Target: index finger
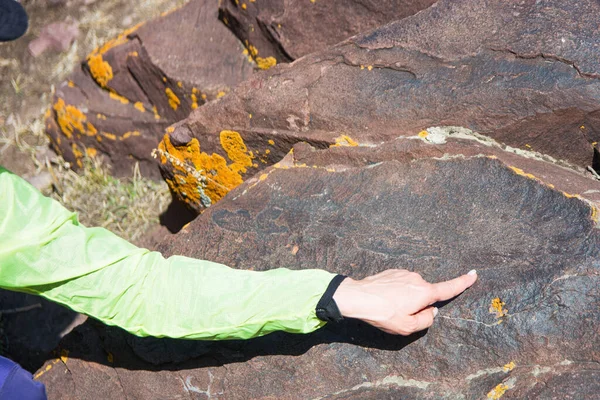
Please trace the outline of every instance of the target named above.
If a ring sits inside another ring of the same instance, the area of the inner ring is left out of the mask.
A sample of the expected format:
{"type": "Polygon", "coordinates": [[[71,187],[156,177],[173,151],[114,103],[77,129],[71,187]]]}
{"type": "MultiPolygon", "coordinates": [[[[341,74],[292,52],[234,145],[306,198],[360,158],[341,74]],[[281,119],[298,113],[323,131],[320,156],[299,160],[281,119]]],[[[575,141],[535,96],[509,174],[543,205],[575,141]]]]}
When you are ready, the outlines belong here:
{"type": "Polygon", "coordinates": [[[458,295],[474,284],[477,279],[477,275],[475,270],[473,270],[468,273],[457,278],[450,280],[433,284],[432,283],[433,291],[433,302],[448,300],[458,295]]]}

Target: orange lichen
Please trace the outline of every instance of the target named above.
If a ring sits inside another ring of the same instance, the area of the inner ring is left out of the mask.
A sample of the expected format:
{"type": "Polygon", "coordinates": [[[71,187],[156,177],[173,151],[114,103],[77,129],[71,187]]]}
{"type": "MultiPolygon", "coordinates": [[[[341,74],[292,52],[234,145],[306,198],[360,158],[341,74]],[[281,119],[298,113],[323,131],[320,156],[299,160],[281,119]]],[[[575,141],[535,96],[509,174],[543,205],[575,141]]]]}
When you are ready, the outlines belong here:
{"type": "Polygon", "coordinates": [[[90,157],[95,157],[97,154],[97,150],[94,148],[86,148],[86,154],[90,157]]]}
{"type": "Polygon", "coordinates": [[[129,52],[128,55],[134,57],[138,57],[139,55],[137,51],[132,51],[134,52],[129,52]]]}
{"type": "Polygon", "coordinates": [[[201,97],[205,102],[207,99],[207,95],[203,93],[202,92],[201,97]]]}
{"type": "Polygon", "coordinates": [[[250,112],[248,115],[249,120],[250,119],[252,119],[252,115],[250,112]]]}
{"type": "Polygon", "coordinates": [[[273,146],[275,144],[274,140],[270,139],[269,138],[268,143],[273,146]]]}
{"type": "Polygon", "coordinates": [[[177,85],[180,89],[181,87],[182,89],[183,85],[181,81],[179,81],[178,80],[177,85]]]}
{"type": "Polygon", "coordinates": [[[69,80],[68,83],[68,87],[72,88],[76,86],[75,85],[73,81],[69,80]]]}
{"type": "Polygon", "coordinates": [[[222,97],[225,96],[226,92],[222,91],[219,91],[216,96],[217,99],[222,97]]]}
{"type": "Polygon", "coordinates": [[[259,181],[263,181],[267,179],[268,175],[269,174],[261,174],[259,178],[259,181]]]}
{"type": "Polygon", "coordinates": [[[170,133],[174,132],[175,128],[172,126],[170,126],[166,128],[166,132],[170,133]]]}
{"type": "Polygon", "coordinates": [[[252,164],[252,158],[238,132],[230,131],[222,131],[220,135],[220,142],[228,157],[232,161],[229,165],[223,156],[214,153],[210,155],[201,152],[200,145],[197,139],[193,138],[187,145],[175,146],[171,143],[169,135],[165,134],[158,147],[160,155],[160,162],[164,164],[170,162],[174,171],[175,179],[168,179],[167,182],[172,190],[182,200],[195,207],[202,205],[206,207],[218,201],[228,192],[243,182],[242,176],[252,164]]]}
{"type": "Polygon", "coordinates": [[[119,101],[123,104],[128,104],[129,102],[130,101],[126,98],[113,91],[110,91],[109,96],[112,99],[119,101]]]}
{"type": "Polygon", "coordinates": [[[503,366],[503,368],[504,372],[508,372],[512,371],[515,367],[516,365],[514,361],[512,361],[503,366]]]}
{"type": "Polygon", "coordinates": [[[229,159],[233,161],[231,167],[233,171],[244,173],[246,172],[246,167],[249,167],[253,165],[252,160],[253,157],[251,151],[249,154],[245,144],[239,133],[234,131],[225,130],[220,132],[220,141],[221,145],[227,154],[229,159]]]}
{"type": "Polygon", "coordinates": [[[181,104],[179,99],[175,94],[170,88],[166,88],[165,90],[168,100],[170,106],[173,110],[177,110],[178,106],[181,104]]]}
{"type": "Polygon", "coordinates": [[[242,3],[241,6],[242,9],[246,10],[247,9],[247,5],[244,3],[242,3]]]}
{"type": "Polygon", "coordinates": [[[330,145],[330,147],[339,147],[343,146],[350,147],[354,147],[359,145],[360,144],[348,136],[346,135],[342,135],[335,139],[335,144],[330,145]]]}
{"type": "Polygon", "coordinates": [[[105,115],[99,113],[96,115],[97,119],[107,120],[105,119],[107,119],[105,115]]]}
{"type": "Polygon", "coordinates": [[[134,107],[141,112],[145,112],[145,109],[142,102],[140,101],[134,103],[134,107]]]}
{"type": "Polygon", "coordinates": [[[196,109],[198,106],[198,100],[196,94],[192,93],[191,96],[192,102],[191,107],[192,109],[196,109]]]}
{"type": "MultiPolygon", "coordinates": [[[[74,133],[84,134],[88,134],[86,127],[87,117],[83,112],[73,105],[67,105],[62,98],[58,98],[53,107],[56,114],[56,119],[61,131],[67,138],[71,139],[74,133]]],[[[90,126],[95,133],[95,129],[91,124],[87,124],[89,128],[90,126]]]]}
{"type": "Polygon", "coordinates": [[[502,302],[500,298],[496,297],[497,298],[492,299],[491,304],[489,308],[489,313],[494,314],[496,318],[501,318],[507,315],[508,314],[508,310],[503,308],[505,306],[505,302],[502,302]]]}
{"type": "Polygon", "coordinates": [[[424,130],[420,132],[419,131],[418,136],[421,138],[426,138],[428,136],[428,132],[425,130],[424,130]]]}
{"type": "Polygon", "coordinates": [[[95,81],[103,88],[107,88],[108,82],[114,77],[112,68],[109,63],[103,60],[102,54],[92,54],[88,56],[87,61],[91,74],[95,81]]]}
{"type": "Polygon", "coordinates": [[[501,398],[508,389],[509,389],[507,385],[506,385],[502,383],[500,384],[499,384],[487,394],[487,398],[491,400],[497,400],[501,398]]]}
{"type": "Polygon", "coordinates": [[[374,66],[370,65],[366,68],[370,71],[374,68],[372,67],[374,66]]]}
{"type": "Polygon", "coordinates": [[[260,57],[256,57],[255,59],[257,66],[261,69],[266,70],[273,67],[277,64],[277,60],[273,57],[270,56],[265,58],[260,57]]]}

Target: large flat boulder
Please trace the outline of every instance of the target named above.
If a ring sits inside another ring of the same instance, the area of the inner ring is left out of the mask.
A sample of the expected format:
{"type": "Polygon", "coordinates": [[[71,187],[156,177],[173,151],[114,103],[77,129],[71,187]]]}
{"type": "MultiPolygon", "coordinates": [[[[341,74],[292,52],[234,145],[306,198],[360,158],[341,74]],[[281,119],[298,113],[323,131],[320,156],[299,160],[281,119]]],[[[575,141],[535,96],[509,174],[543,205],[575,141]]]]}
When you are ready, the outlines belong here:
{"type": "Polygon", "coordinates": [[[481,137],[456,128],[434,130],[426,135],[398,139],[379,146],[320,149],[300,143],[282,161],[264,170],[263,174],[241,184],[175,236],[158,246],[166,254],[182,254],[225,263],[237,268],[321,268],[359,278],[391,268],[404,268],[421,273],[430,282],[451,278],[476,267],[480,280],[459,297],[442,306],[433,326],[426,332],[406,338],[388,335],[354,320],[329,325],[310,335],[273,334],[251,341],[212,343],[135,338],[91,321],[76,329],[62,342],[62,357],[49,361],[37,375],[47,386],[50,398],[121,398],[326,399],[557,398],[596,398],[600,387],[600,296],[600,236],[597,207],[600,182],[529,154],[507,151],[481,137]]]}
{"type": "Polygon", "coordinates": [[[58,87],[46,119],[48,133],[54,148],[76,167],[81,165],[82,155],[103,155],[113,167],[113,172],[118,175],[130,175],[132,165],[138,161],[145,176],[159,177],[156,165],[151,153],[169,125],[184,118],[193,110],[207,101],[221,96],[252,73],[254,66],[243,53],[244,47],[218,18],[218,0],[193,0],[184,6],[153,21],[130,29],[93,51],[69,79],[58,87]]]}
{"type": "Polygon", "coordinates": [[[240,40],[246,44],[250,56],[256,60],[259,67],[266,69],[278,63],[291,61],[313,52],[319,51],[357,34],[409,16],[434,4],[436,0],[383,0],[379,1],[369,0],[320,0],[300,1],[268,0],[226,0],[220,4],[220,18],[227,24],[240,40]]]}
{"type": "Polygon", "coordinates": [[[443,0],[412,16],[350,39],[338,45],[252,77],[226,96],[195,111],[164,139],[162,148],[187,167],[174,163],[167,156],[161,167],[175,194],[197,212],[221,196],[205,182],[214,182],[223,192],[275,161],[297,141],[306,141],[317,147],[329,146],[339,140],[367,145],[377,144],[399,136],[414,136],[427,127],[442,125],[464,126],[512,147],[539,152],[581,169],[594,165],[594,148],[600,137],[600,85],[596,46],[600,39],[595,16],[600,13],[600,3],[589,0],[573,3],[550,0],[511,2],[495,0],[443,0]],[[225,164],[237,165],[220,142],[224,132],[238,132],[245,150],[252,160],[234,171],[240,176],[234,180],[204,162],[193,162],[181,156],[182,149],[197,149],[208,157],[219,155],[225,164]]]}

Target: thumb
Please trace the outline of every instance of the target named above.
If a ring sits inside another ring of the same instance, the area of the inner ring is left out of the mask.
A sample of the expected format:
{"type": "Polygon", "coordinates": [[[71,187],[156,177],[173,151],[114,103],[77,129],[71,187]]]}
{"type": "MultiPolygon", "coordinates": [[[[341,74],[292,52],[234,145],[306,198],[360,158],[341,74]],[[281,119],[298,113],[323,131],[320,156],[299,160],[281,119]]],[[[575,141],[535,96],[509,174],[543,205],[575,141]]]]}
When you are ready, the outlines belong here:
{"type": "Polygon", "coordinates": [[[413,332],[417,332],[429,328],[433,324],[434,318],[438,314],[438,309],[434,307],[428,307],[411,316],[414,318],[412,326],[414,327],[413,332]]]}

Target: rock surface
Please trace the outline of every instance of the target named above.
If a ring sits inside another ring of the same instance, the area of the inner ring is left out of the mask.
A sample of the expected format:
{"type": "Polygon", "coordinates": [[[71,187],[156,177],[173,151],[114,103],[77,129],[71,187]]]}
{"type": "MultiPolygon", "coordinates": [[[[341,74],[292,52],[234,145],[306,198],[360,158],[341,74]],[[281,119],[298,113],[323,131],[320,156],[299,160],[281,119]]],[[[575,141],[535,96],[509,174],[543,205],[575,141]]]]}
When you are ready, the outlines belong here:
{"type": "Polygon", "coordinates": [[[436,0],[385,0],[381,1],[365,0],[322,0],[298,1],[270,0],[226,0],[220,4],[220,18],[227,24],[240,40],[247,45],[250,55],[256,59],[259,66],[270,67],[276,59],[278,63],[292,61],[302,56],[321,50],[357,34],[380,26],[392,21],[404,18],[432,5],[436,0]],[[268,60],[271,56],[275,60],[268,60]]]}
{"type": "Polygon", "coordinates": [[[412,16],[350,39],[324,51],[251,77],[228,95],[197,110],[176,127],[161,147],[169,153],[169,146],[179,148],[171,154],[188,167],[173,165],[168,158],[161,168],[170,181],[172,190],[198,213],[209,202],[201,196],[216,199],[220,196],[195,174],[218,183],[223,190],[233,187],[233,180],[214,169],[205,169],[206,163],[186,160],[177,153],[186,148],[198,149],[208,157],[213,153],[226,158],[228,152],[219,145],[223,130],[238,132],[253,163],[237,169],[239,183],[288,151],[295,142],[306,141],[317,147],[328,146],[344,135],[361,144],[376,144],[400,136],[413,136],[430,126],[449,125],[464,126],[513,147],[539,152],[582,168],[594,165],[594,147],[600,139],[600,85],[596,46],[600,39],[595,17],[600,11],[600,3],[588,0],[569,5],[557,0],[510,2],[492,0],[443,0],[412,16]]]}
{"type": "Polygon", "coordinates": [[[252,73],[254,67],[243,54],[243,47],[235,37],[218,19],[217,0],[195,0],[156,20],[128,30],[91,53],[80,69],[76,70],[69,79],[57,88],[53,105],[46,118],[47,130],[54,147],[75,166],[79,165],[84,154],[105,156],[113,167],[113,172],[118,175],[129,175],[134,162],[139,161],[144,176],[159,177],[151,153],[169,125],[184,118],[194,109],[206,101],[220,96],[252,73]]]}
{"type": "Polygon", "coordinates": [[[134,338],[118,330],[88,321],[62,341],[63,357],[48,362],[37,375],[47,386],[50,398],[84,398],[101,393],[107,398],[144,398],[371,399],[388,398],[425,399],[456,398],[595,398],[600,388],[600,321],[599,316],[600,256],[597,202],[600,183],[562,167],[537,159],[534,155],[509,152],[483,138],[452,128],[409,139],[401,138],[376,147],[341,147],[319,150],[306,144],[296,144],[293,152],[261,175],[243,183],[178,234],[158,247],[166,254],[181,254],[222,262],[237,268],[321,268],[359,278],[390,268],[404,268],[421,273],[428,281],[448,279],[476,267],[480,280],[464,294],[442,306],[433,326],[425,333],[405,338],[388,335],[354,320],[331,324],[311,335],[276,334],[245,342],[208,343],[134,338]]]}

